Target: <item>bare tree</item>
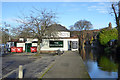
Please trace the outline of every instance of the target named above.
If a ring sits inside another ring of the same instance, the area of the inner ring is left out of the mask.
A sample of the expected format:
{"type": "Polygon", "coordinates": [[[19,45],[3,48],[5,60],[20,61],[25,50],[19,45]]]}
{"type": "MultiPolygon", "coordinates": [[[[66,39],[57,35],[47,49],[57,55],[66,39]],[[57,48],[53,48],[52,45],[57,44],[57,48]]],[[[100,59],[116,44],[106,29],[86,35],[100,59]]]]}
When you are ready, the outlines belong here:
{"type": "Polygon", "coordinates": [[[92,26],[91,22],[86,20],[79,20],[81,21],[77,21],[74,25],[75,29],[79,31],[85,30],[89,30],[92,26]]]}
{"type": "Polygon", "coordinates": [[[70,25],[70,27],[69,25],[70,31],[74,31],[74,25],[70,25]]]}
{"type": "Polygon", "coordinates": [[[5,44],[6,44],[6,43],[9,39],[9,34],[5,31],[7,30],[2,30],[2,43],[5,44]]]}
{"type": "Polygon", "coordinates": [[[120,0],[119,2],[113,3],[111,4],[114,16],[115,16],[115,19],[118,31],[118,47],[120,47],[120,0]]]}
{"type": "MultiPolygon", "coordinates": [[[[118,31],[118,42],[117,53],[118,53],[120,52],[120,0],[119,2],[113,3],[111,4],[114,16],[115,16],[115,19],[118,31]]],[[[120,79],[120,59],[119,54],[118,54],[117,55],[117,59],[119,64],[118,67],[118,79],[120,79]]]]}
{"type": "Polygon", "coordinates": [[[1,27],[2,37],[2,43],[7,44],[5,43],[9,40],[11,40],[10,29],[11,25],[6,23],[5,21],[2,28],[1,27]]]}
{"type": "Polygon", "coordinates": [[[29,27],[23,28],[18,27],[17,29],[15,28],[12,29],[13,36],[16,38],[20,38],[21,37],[27,39],[25,38],[31,37],[35,37],[32,35],[34,34],[30,32],[31,30],[29,27]],[[19,28],[19,29],[18,30],[18,28],[19,28]]]}
{"type": "Polygon", "coordinates": [[[79,32],[77,34],[79,38],[79,49],[84,47],[84,42],[85,34],[84,36],[85,31],[90,29],[91,27],[92,29],[92,25],[90,21],[85,20],[81,20],[77,21],[74,25],[75,26],[71,28],[74,30],[79,32]]]}
{"type": "Polygon", "coordinates": [[[42,43],[42,39],[46,38],[50,38],[51,37],[51,33],[52,33],[56,30],[52,29],[48,29],[50,25],[54,24],[56,20],[56,14],[52,11],[47,11],[46,9],[40,10],[39,10],[35,8],[33,9],[36,11],[30,11],[33,13],[28,16],[24,16],[24,18],[19,17],[20,19],[16,21],[22,23],[22,25],[21,25],[19,30],[22,30],[22,33],[26,31],[28,32],[26,33],[31,33],[33,36],[34,39],[36,37],[38,40],[38,51],[39,49],[38,53],[40,53],[41,46],[39,45],[42,43]]]}

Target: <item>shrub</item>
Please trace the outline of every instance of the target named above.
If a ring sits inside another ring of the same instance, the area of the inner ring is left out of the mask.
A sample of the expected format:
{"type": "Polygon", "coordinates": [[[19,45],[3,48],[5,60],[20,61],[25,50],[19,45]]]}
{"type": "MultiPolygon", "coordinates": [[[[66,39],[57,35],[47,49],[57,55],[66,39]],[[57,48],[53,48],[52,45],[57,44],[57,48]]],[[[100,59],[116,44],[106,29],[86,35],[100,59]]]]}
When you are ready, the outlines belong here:
{"type": "Polygon", "coordinates": [[[100,44],[106,46],[109,41],[115,39],[117,40],[118,38],[118,32],[116,28],[112,28],[114,29],[107,30],[103,29],[99,34],[99,40],[100,44]]]}

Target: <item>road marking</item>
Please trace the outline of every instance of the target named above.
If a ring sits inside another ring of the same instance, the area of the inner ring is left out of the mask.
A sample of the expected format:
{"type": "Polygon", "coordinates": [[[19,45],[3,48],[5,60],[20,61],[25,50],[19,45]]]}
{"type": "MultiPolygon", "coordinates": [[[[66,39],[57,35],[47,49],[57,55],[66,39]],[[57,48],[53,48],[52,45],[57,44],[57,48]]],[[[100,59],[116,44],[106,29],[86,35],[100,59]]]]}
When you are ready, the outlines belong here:
{"type": "Polygon", "coordinates": [[[10,72],[1,78],[6,78],[13,73],[18,70],[18,68],[10,72]]]}

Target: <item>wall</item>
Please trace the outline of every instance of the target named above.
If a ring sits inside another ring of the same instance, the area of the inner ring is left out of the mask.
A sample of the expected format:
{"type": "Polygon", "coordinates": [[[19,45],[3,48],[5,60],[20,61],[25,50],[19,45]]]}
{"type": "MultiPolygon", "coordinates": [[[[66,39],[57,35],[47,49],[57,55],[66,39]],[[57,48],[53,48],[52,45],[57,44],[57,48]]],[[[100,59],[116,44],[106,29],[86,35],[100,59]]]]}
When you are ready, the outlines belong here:
{"type": "Polygon", "coordinates": [[[56,36],[61,37],[70,37],[70,32],[66,32],[62,31],[57,33],[59,34],[56,36]]]}
{"type": "MultiPolygon", "coordinates": [[[[55,51],[59,49],[64,51],[68,51],[68,41],[78,41],[78,39],[43,39],[43,41],[41,45],[42,47],[41,46],[41,51],[55,51]],[[63,41],[63,47],[59,47],[61,48],[57,47],[57,48],[53,47],[49,47],[49,40],[54,40],[52,41],[56,40],[55,41],[59,40],[63,41]]],[[[17,47],[23,47],[23,51],[25,51],[25,43],[17,43],[17,47]]],[[[32,46],[37,46],[37,43],[32,43],[32,46]]],[[[72,49],[72,51],[79,50],[77,49],[72,49]]]]}
{"type": "Polygon", "coordinates": [[[32,41],[34,39],[32,38],[27,38],[27,41],[32,41]]]}
{"type": "MultiPolygon", "coordinates": [[[[78,41],[78,39],[43,39],[43,43],[40,45],[42,46],[41,50],[44,51],[54,51],[59,49],[64,51],[68,51],[68,41],[78,41]],[[63,42],[63,48],[50,48],[49,45],[49,40],[62,40],[63,42]]],[[[71,49],[74,51],[75,50],[79,50],[77,49],[71,49]]]]}
{"type": "MultiPolygon", "coordinates": [[[[67,47],[68,43],[67,45],[67,40],[59,39],[55,39],[56,40],[63,40],[63,48],[50,48],[49,46],[49,39],[44,39],[42,44],[40,45],[42,46],[41,50],[48,51],[52,51],[60,49],[61,50],[67,51],[68,49],[68,45],[67,47]]],[[[50,40],[54,40],[54,39],[50,39],[50,40]]]]}
{"type": "Polygon", "coordinates": [[[34,39],[31,41],[38,41],[38,39],[34,39]]]}
{"type": "Polygon", "coordinates": [[[32,43],[32,46],[37,47],[37,43],[32,43]]]}
{"type": "MultiPolygon", "coordinates": [[[[70,32],[65,31],[61,31],[59,32],[53,32],[51,35],[51,37],[70,37],[70,32]]],[[[46,37],[47,37],[47,36],[46,35],[46,37]]]]}
{"type": "Polygon", "coordinates": [[[24,38],[19,38],[19,41],[24,41],[24,38]]]}

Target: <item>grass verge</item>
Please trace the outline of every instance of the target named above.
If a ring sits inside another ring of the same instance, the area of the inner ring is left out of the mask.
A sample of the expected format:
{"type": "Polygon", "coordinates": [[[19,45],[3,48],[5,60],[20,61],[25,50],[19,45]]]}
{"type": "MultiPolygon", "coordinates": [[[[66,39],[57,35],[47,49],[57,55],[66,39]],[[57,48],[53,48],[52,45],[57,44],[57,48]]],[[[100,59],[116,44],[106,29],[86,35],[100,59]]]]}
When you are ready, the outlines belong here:
{"type": "Polygon", "coordinates": [[[53,64],[46,70],[45,71],[42,75],[39,80],[42,80],[43,76],[54,66],[55,62],[53,62],[53,64]]]}

